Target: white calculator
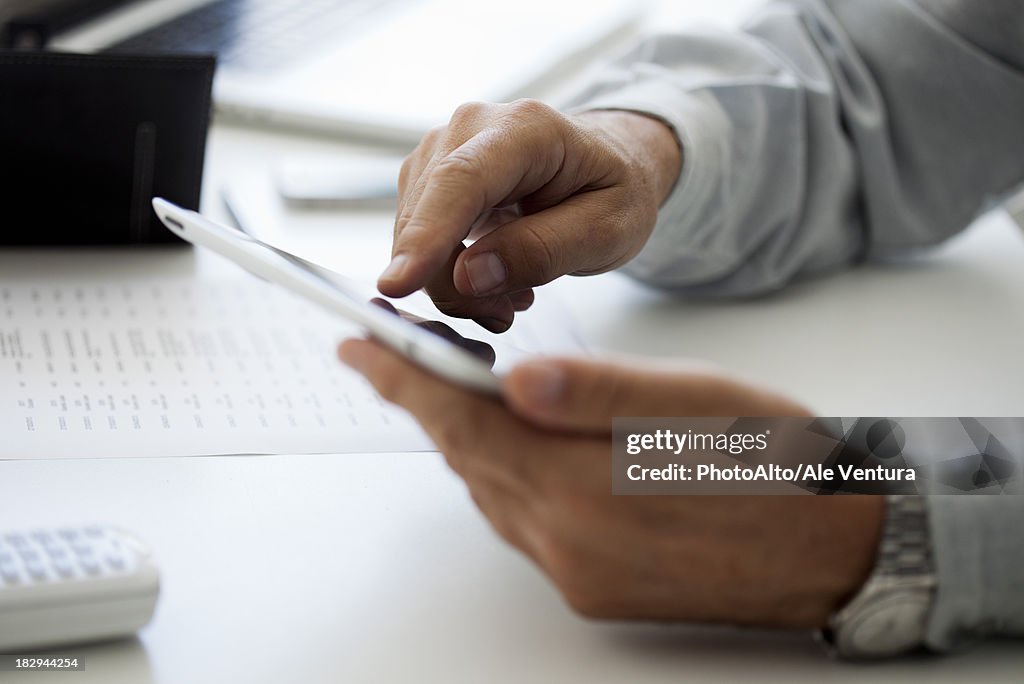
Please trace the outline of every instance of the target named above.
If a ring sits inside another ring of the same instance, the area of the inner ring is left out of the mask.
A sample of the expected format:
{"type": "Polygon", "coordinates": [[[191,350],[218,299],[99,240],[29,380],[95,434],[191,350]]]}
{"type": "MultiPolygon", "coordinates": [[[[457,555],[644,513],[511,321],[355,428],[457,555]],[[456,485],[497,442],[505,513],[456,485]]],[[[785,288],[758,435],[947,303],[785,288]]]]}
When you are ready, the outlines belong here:
{"type": "Polygon", "coordinates": [[[96,525],[0,533],[0,654],[12,654],[29,649],[107,639],[131,634],[151,620],[159,591],[159,573],[148,550],[134,537],[118,529],[96,525]]]}

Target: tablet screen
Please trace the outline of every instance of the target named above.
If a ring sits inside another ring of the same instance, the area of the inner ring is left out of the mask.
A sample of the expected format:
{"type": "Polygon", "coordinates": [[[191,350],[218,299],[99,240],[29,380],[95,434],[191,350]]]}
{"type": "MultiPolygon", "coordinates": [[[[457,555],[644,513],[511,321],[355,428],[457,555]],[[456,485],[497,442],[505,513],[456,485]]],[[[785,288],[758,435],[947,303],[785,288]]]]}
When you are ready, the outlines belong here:
{"type": "Polygon", "coordinates": [[[261,241],[237,228],[232,228],[232,232],[238,237],[264,248],[282,257],[292,265],[328,284],[340,294],[360,304],[369,304],[384,310],[468,352],[485,363],[498,374],[505,372],[530,353],[514,344],[515,334],[504,334],[500,336],[480,328],[470,321],[446,316],[437,311],[427,311],[422,299],[412,298],[413,311],[407,310],[384,298],[370,288],[327,268],[261,241]]]}
{"type": "Polygon", "coordinates": [[[216,223],[195,212],[183,209],[156,197],[154,207],[162,221],[173,231],[188,241],[215,251],[257,276],[275,283],[326,308],[368,330],[387,344],[436,372],[457,382],[488,391],[496,390],[494,375],[504,373],[527,354],[511,340],[514,335],[504,334],[501,339],[468,321],[447,317],[433,310],[433,304],[421,293],[403,300],[401,311],[370,288],[315,263],[261,241],[239,229],[216,223]]]}

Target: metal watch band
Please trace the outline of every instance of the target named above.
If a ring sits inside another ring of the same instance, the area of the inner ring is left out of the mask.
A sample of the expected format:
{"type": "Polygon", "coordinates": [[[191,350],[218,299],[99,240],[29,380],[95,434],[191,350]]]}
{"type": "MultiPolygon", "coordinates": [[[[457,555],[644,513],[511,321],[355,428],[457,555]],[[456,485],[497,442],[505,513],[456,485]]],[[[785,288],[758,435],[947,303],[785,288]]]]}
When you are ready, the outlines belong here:
{"type": "Polygon", "coordinates": [[[900,577],[909,576],[934,575],[934,570],[925,499],[921,496],[893,495],[887,497],[884,530],[876,562],[875,574],[900,577]]]}
{"type": "Polygon", "coordinates": [[[886,498],[885,521],[874,570],[857,595],[830,619],[829,626],[818,635],[832,653],[844,658],[863,659],[886,657],[908,651],[923,645],[927,618],[933,602],[936,579],[929,532],[926,500],[919,496],[893,495],[886,498]]]}

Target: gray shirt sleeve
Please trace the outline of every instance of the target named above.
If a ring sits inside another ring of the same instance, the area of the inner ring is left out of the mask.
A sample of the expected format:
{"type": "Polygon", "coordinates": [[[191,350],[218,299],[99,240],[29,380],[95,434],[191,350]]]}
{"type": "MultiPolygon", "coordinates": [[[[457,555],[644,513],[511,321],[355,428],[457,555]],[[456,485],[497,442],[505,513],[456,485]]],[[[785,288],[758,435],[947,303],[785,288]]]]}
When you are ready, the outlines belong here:
{"type": "MultiPolygon", "coordinates": [[[[793,0],[771,3],[738,33],[674,33],[653,37],[619,62],[572,103],[573,109],[629,109],[657,117],[673,128],[684,153],[683,169],[646,247],[624,270],[649,284],[690,294],[738,296],[769,292],[795,279],[844,267],[858,260],[896,255],[934,245],[963,229],[977,215],[1024,183],[1024,3],[1014,0],[793,0]]],[[[946,496],[929,499],[931,536],[940,586],[928,629],[928,645],[941,650],[954,646],[961,638],[991,633],[1024,635],[1024,497],[946,496]]]]}
{"type": "Polygon", "coordinates": [[[946,650],[985,635],[1024,635],[1024,495],[949,495],[928,497],[931,541],[937,579],[937,597],[929,618],[926,637],[927,645],[936,650],[946,650]]]}
{"type": "Polygon", "coordinates": [[[684,167],[646,248],[623,270],[649,284],[693,294],[734,296],[759,294],[776,289],[796,278],[840,268],[861,259],[893,255],[938,243],[963,229],[979,213],[1013,192],[1024,180],[1024,5],[1018,0],[794,0],[769,4],[738,33],[677,33],[655,36],[625,57],[572,103],[574,109],[614,108],[640,111],[662,119],[674,129],[683,149],[684,167]]]}

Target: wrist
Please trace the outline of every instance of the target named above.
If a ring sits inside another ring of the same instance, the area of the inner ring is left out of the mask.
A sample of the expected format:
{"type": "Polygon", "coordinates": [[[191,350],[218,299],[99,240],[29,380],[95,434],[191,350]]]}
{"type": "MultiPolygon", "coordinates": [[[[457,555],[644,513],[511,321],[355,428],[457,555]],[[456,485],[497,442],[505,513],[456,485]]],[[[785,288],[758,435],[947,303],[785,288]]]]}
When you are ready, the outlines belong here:
{"type": "Polygon", "coordinates": [[[817,500],[805,510],[806,519],[789,527],[789,539],[780,543],[777,552],[785,552],[787,560],[776,569],[775,586],[770,586],[767,595],[776,597],[762,623],[790,627],[820,629],[827,625],[831,616],[857,594],[871,574],[874,567],[885,519],[885,500],[879,496],[850,496],[817,500]]]}
{"type": "Polygon", "coordinates": [[[937,580],[932,557],[926,503],[921,496],[889,496],[886,505],[884,529],[872,572],[856,595],[831,616],[826,627],[817,634],[832,654],[851,659],[871,659],[895,656],[924,646],[928,620],[935,597],[937,580]]]}
{"type": "Polygon", "coordinates": [[[624,110],[593,110],[578,114],[576,118],[589,126],[598,128],[615,142],[621,153],[640,169],[658,206],[665,201],[673,189],[682,169],[683,151],[675,134],[669,126],[657,118],[641,113],[624,110]]]}

